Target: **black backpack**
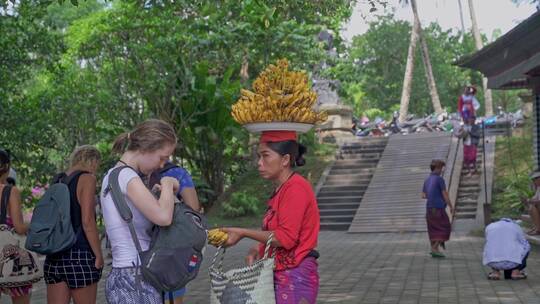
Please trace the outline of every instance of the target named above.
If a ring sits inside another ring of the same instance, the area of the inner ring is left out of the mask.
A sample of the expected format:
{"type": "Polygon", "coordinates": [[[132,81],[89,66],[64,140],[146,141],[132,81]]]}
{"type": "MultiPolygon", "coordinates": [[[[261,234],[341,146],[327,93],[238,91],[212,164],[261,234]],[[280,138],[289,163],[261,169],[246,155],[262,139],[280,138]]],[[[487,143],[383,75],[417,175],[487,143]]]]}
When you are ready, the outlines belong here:
{"type": "Polygon", "coordinates": [[[171,292],[183,288],[190,281],[196,277],[203,259],[203,252],[207,242],[207,225],[205,217],[181,202],[175,202],[172,224],[166,227],[154,226],[150,232],[151,242],[148,250],[142,251],[132,220],[132,213],[120,189],[118,178],[121,170],[132,167],[126,166],[114,168],[109,176],[108,189],[112,196],[115,205],[122,219],[128,224],[129,230],[138,252],[141,262],[140,267],[144,280],[161,292],[171,292]]]}

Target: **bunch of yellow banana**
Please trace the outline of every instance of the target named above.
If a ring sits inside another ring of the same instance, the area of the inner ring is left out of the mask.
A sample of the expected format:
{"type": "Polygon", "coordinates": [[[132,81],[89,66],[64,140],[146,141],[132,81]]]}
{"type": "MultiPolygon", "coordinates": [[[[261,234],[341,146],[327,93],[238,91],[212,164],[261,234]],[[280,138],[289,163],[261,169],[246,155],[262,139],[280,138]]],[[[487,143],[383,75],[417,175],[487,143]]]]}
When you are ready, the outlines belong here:
{"type": "Polygon", "coordinates": [[[309,88],[308,79],[306,72],[288,71],[289,63],[285,58],[277,61],[276,65],[271,64],[259,75],[252,85],[253,91],[241,89],[241,98],[232,107],[232,116],[238,123],[243,124],[258,122],[295,122],[312,124],[325,122],[328,115],[324,112],[316,112],[312,109],[317,99],[317,94],[309,88]]]}
{"type": "Polygon", "coordinates": [[[208,243],[214,246],[218,247],[223,245],[228,239],[228,234],[220,229],[216,228],[208,231],[208,243]]]}

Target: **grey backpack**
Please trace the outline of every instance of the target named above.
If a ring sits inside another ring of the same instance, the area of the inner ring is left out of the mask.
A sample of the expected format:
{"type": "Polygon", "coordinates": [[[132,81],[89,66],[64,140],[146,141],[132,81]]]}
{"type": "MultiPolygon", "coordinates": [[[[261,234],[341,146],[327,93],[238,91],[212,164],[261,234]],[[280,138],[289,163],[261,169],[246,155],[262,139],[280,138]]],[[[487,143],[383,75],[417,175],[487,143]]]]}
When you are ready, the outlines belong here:
{"type": "Polygon", "coordinates": [[[70,248],[76,243],[77,239],[76,233],[73,228],[71,218],[71,205],[69,185],[71,181],[83,172],[77,171],[69,176],[61,175],[54,179],[56,183],[51,185],[36,205],[34,209],[25,244],[26,249],[42,254],[48,255],[60,252],[70,248]]]}
{"type": "Polygon", "coordinates": [[[190,281],[196,277],[203,259],[203,253],[207,240],[207,225],[204,216],[182,203],[175,203],[172,224],[165,227],[155,225],[150,232],[151,242],[148,250],[143,251],[140,244],[132,221],[133,215],[120,189],[118,178],[121,170],[132,167],[123,166],[113,169],[109,176],[108,189],[112,196],[115,205],[121,217],[128,225],[133,240],[139,254],[141,262],[140,267],[144,280],[161,292],[170,292],[183,288],[190,281]]]}

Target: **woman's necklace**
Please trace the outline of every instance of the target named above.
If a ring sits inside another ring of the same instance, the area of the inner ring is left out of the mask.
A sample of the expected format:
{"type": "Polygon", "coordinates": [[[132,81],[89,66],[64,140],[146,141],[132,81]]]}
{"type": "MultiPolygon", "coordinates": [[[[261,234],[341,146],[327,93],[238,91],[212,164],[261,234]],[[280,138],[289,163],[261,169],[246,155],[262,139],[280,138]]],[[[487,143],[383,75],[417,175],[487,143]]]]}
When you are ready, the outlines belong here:
{"type": "Polygon", "coordinates": [[[284,182],[275,189],[272,195],[273,198],[279,191],[282,187],[295,173],[294,171],[290,173],[290,174],[284,182]]]}

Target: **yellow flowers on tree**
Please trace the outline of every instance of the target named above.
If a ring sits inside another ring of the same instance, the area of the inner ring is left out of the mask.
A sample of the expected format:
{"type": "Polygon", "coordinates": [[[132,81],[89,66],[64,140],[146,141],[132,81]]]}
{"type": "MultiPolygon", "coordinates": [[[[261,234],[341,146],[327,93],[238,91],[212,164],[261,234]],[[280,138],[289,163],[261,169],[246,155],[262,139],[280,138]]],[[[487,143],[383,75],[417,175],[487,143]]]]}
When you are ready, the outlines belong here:
{"type": "Polygon", "coordinates": [[[252,84],[253,91],[242,89],[240,99],[233,105],[231,114],[236,121],[241,124],[272,122],[290,122],[312,124],[321,123],[327,120],[327,112],[314,112],[313,107],[317,99],[317,94],[309,88],[307,72],[299,71],[289,71],[289,63],[287,59],[279,59],[276,64],[270,64],[257,78],[252,84]]]}

